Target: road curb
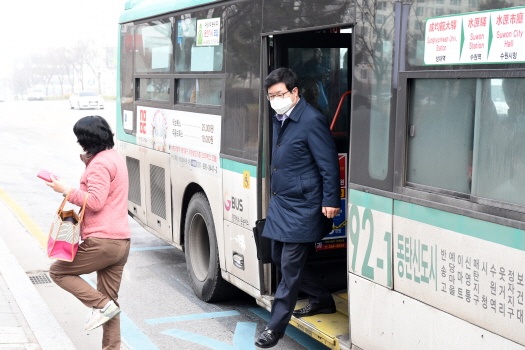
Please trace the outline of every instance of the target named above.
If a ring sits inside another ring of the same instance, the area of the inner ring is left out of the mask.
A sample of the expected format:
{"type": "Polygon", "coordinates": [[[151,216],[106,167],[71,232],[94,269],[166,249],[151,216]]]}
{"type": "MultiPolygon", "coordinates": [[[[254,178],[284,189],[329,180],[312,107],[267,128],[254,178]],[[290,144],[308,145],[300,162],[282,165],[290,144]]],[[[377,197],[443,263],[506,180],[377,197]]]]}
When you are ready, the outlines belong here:
{"type": "MultiPolygon", "coordinates": [[[[43,350],[74,350],[75,347],[42,298],[13,254],[12,254],[4,240],[0,236],[0,271],[9,289],[37,340],[43,350]]],[[[6,203],[0,200],[0,219],[4,224],[3,229],[8,229],[11,235],[25,234],[26,228],[21,225],[17,220],[16,216],[10,211],[6,203]]]]}

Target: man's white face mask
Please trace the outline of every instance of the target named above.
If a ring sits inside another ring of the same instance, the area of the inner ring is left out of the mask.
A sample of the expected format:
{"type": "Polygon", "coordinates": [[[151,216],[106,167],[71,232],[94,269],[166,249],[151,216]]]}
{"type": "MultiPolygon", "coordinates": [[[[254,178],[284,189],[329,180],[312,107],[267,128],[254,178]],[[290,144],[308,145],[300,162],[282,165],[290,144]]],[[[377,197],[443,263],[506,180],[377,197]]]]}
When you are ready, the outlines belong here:
{"type": "Polygon", "coordinates": [[[293,103],[293,102],[291,97],[283,98],[282,99],[274,98],[271,102],[270,100],[271,107],[275,110],[277,114],[283,114],[288,111],[291,107],[293,103]]]}

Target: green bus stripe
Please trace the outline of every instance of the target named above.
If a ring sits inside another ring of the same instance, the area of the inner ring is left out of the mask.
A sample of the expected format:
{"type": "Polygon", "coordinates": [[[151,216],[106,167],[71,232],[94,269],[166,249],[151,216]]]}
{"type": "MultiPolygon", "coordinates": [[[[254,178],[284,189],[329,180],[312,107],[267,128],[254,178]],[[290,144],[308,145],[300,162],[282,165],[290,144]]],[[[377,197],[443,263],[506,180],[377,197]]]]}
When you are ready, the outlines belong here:
{"type": "Polygon", "coordinates": [[[394,215],[433,226],[452,231],[472,237],[495,243],[520,250],[525,251],[525,231],[485,221],[421,206],[401,201],[394,200],[394,215]]]}
{"type": "Polygon", "coordinates": [[[402,201],[395,200],[355,190],[350,190],[349,197],[349,202],[356,205],[389,214],[393,214],[399,217],[426,224],[461,234],[523,251],[525,251],[525,231],[481,220],[418,205],[402,201]]]}
{"type": "Polygon", "coordinates": [[[245,170],[250,172],[250,177],[256,177],[256,167],[252,165],[242,163],[227,159],[223,158],[220,159],[221,167],[222,169],[242,174],[243,174],[245,170]]]}
{"type": "Polygon", "coordinates": [[[393,212],[393,200],[388,198],[355,190],[350,190],[349,195],[349,202],[358,206],[364,207],[391,215],[393,212]]]}

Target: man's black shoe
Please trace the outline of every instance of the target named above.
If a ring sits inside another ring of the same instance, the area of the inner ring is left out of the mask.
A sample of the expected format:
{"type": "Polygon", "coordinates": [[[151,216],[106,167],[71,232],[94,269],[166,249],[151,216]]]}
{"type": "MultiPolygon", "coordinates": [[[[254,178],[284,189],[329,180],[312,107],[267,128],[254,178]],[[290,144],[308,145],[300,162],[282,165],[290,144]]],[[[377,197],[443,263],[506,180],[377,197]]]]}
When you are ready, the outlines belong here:
{"type": "Polygon", "coordinates": [[[318,304],[309,304],[305,307],[294,311],[292,316],[299,317],[303,317],[310,316],[322,313],[327,314],[331,314],[336,312],[336,308],[335,303],[332,303],[328,305],[318,304]]]}
{"type": "Polygon", "coordinates": [[[256,346],[262,348],[270,348],[275,346],[278,342],[278,341],[284,337],[284,332],[279,332],[272,330],[268,328],[265,328],[265,329],[256,340],[255,343],[256,346]]]}

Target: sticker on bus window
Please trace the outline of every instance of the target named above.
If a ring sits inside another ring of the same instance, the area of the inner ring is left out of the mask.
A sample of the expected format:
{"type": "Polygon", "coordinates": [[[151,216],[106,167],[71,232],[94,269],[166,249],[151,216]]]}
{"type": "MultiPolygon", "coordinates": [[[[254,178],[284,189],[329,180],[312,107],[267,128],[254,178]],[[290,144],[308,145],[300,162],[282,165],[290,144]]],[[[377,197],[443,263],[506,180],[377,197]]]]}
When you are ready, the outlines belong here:
{"type": "Polygon", "coordinates": [[[133,113],[132,111],[124,110],[123,113],[123,128],[127,130],[133,130],[133,113]]]}
{"type": "Polygon", "coordinates": [[[208,19],[201,19],[197,20],[197,41],[196,46],[216,46],[220,44],[220,18],[212,18],[208,19]]]}

